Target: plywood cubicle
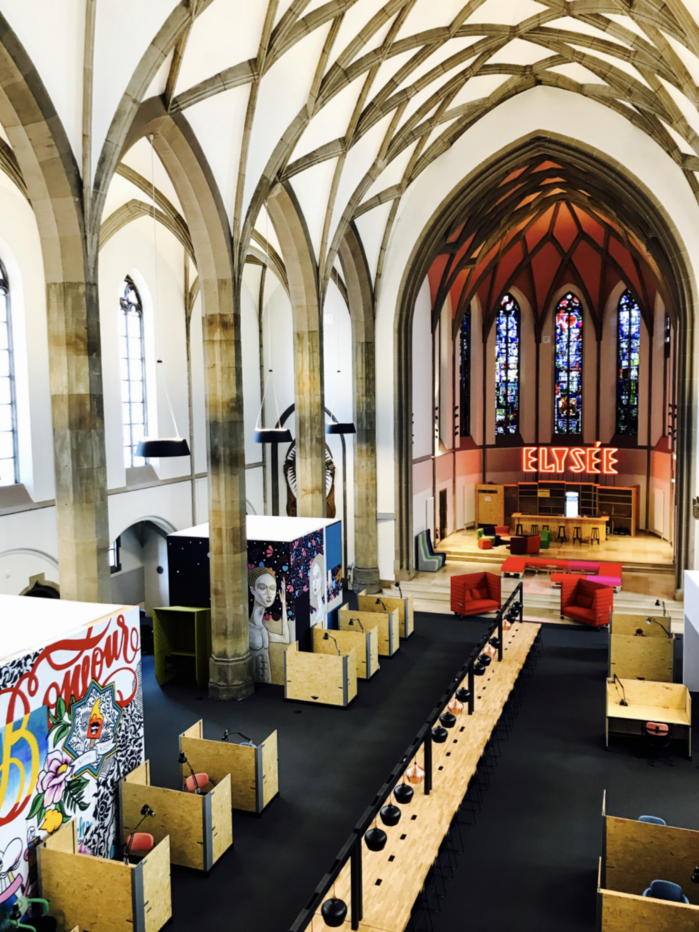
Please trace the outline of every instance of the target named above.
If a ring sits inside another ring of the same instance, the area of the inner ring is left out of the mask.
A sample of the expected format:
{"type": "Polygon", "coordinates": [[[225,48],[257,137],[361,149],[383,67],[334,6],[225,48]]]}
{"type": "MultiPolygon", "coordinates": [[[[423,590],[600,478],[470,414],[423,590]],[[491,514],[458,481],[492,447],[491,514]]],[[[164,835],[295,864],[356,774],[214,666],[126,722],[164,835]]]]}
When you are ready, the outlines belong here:
{"type": "Polygon", "coordinates": [[[609,635],[610,640],[609,661],[609,677],[615,674],[623,679],[641,679],[659,682],[673,682],[674,668],[674,637],[670,632],[669,619],[651,616],[612,613],[609,635]]]}
{"type": "Polygon", "coordinates": [[[376,628],[378,636],[378,652],[380,656],[393,656],[400,647],[399,626],[399,617],[397,608],[388,613],[367,611],[353,611],[345,604],[337,614],[339,629],[343,631],[360,631],[363,627],[365,631],[376,628]]]}
{"type": "MultiPolygon", "coordinates": [[[[179,749],[184,753],[195,772],[205,772],[219,784],[230,774],[231,798],[232,809],[260,813],[279,792],[278,772],[278,745],[276,729],[260,745],[237,744],[229,741],[205,739],[203,735],[203,721],[199,720],[179,736],[179,749]]],[[[183,780],[191,774],[189,768],[185,763],[182,770],[183,780]]]]}
{"type": "Polygon", "coordinates": [[[699,886],[691,881],[692,874],[699,861],[699,832],[690,830],[607,816],[603,808],[604,847],[600,865],[598,887],[599,909],[599,929],[604,932],[695,932],[699,927],[699,886]],[[679,884],[690,905],[676,903],[642,896],[656,878],[679,884]]]}
{"type": "Polygon", "coordinates": [[[364,591],[358,595],[358,607],[359,611],[382,613],[398,612],[399,634],[401,638],[408,638],[414,631],[414,617],[413,598],[412,594],[405,597],[393,597],[381,595],[368,595],[364,591]]]}
{"type": "Polygon", "coordinates": [[[355,649],[341,656],[322,653],[302,652],[298,651],[298,641],[286,648],[285,656],[285,699],[345,707],[357,696],[357,662],[355,649]]]}
{"type": "Polygon", "coordinates": [[[124,846],[129,835],[142,820],[141,808],[147,804],[154,812],[154,816],[148,818],[140,830],[152,833],[157,844],[169,835],[171,863],[207,872],[233,843],[231,804],[231,779],[228,773],[207,792],[200,795],[150,785],[150,761],[146,761],[125,777],[120,786],[121,842],[124,846]]]}
{"type": "Polygon", "coordinates": [[[611,736],[643,735],[645,723],[656,722],[669,725],[671,739],[681,741],[686,745],[687,757],[691,760],[691,696],[685,685],[663,682],[640,681],[636,679],[622,679],[618,681],[611,679],[607,683],[606,744],[611,736]],[[621,704],[625,699],[626,705],[621,704]]]}
{"type": "Polygon", "coordinates": [[[42,896],[49,901],[51,914],[57,919],[60,928],[72,930],[75,926],[93,932],[158,932],[171,918],[170,851],[169,838],[165,838],[139,863],[126,865],[120,860],[110,860],[78,853],[77,828],[75,818],[44,841],[38,849],[39,882],[42,896]]]}
{"type": "Polygon", "coordinates": [[[337,656],[338,648],[341,656],[355,650],[357,662],[357,673],[359,679],[370,679],[379,669],[378,632],[376,627],[368,629],[362,633],[360,629],[354,630],[326,630],[316,626],[313,630],[313,653],[324,653],[337,656]]]}

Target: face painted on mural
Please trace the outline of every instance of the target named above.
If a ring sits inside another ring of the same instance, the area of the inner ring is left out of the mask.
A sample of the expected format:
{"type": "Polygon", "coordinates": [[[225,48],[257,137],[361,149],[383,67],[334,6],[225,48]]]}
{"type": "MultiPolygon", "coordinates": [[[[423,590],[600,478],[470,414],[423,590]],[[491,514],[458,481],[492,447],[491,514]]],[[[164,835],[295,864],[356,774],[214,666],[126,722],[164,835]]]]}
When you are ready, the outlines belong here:
{"type": "Polygon", "coordinates": [[[319,562],[314,562],[311,574],[311,590],[315,598],[318,599],[322,588],[322,570],[319,562]]]}
{"type": "Polygon", "coordinates": [[[256,579],[254,585],[251,590],[255,603],[266,608],[270,608],[273,604],[276,598],[277,586],[275,578],[270,574],[264,574],[256,579]]]}

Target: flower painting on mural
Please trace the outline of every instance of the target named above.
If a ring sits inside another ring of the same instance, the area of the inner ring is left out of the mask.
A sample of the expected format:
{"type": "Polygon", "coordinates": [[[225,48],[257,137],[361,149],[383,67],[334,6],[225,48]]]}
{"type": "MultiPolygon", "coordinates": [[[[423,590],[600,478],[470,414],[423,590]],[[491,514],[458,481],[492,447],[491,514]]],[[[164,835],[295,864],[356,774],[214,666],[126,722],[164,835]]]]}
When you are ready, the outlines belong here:
{"type": "Polygon", "coordinates": [[[137,607],[80,631],[70,637],[0,666],[0,715],[5,726],[0,729],[0,909],[10,909],[17,897],[29,895],[36,885],[36,847],[47,837],[75,817],[80,853],[111,857],[116,846],[116,790],[122,777],[144,760],[139,617],[137,607]]]}
{"type": "Polygon", "coordinates": [[[520,307],[512,296],[508,293],[502,298],[496,321],[495,336],[495,374],[496,414],[495,425],[496,435],[513,435],[518,433],[519,427],[519,351],[520,329],[520,307]]]}
{"type": "Polygon", "coordinates": [[[561,435],[582,435],[582,386],[583,318],[581,301],[569,291],[559,302],[556,309],[555,328],[555,386],[554,433],[561,435]]]}

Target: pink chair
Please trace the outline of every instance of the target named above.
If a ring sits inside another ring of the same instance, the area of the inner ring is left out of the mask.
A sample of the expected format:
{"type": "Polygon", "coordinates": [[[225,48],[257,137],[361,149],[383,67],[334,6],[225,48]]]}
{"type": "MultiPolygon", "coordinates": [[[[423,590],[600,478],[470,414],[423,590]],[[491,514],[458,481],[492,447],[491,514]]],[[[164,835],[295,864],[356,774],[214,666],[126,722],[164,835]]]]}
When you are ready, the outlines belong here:
{"type": "Polygon", "coordinates": [[[185,787],[187,792],[196,792],[197,788],[202,789],[210,782],[208,774],[204,773],[196,773],[185,778],[185,787]]]}
{"type": "Polygon", "coordinates": [[[126,848],[129,858],[136,858],[140,860],[152,851],[155,845],[154,835],[143,832],[134,832],[127,837],[126,842],[126,848]]]}

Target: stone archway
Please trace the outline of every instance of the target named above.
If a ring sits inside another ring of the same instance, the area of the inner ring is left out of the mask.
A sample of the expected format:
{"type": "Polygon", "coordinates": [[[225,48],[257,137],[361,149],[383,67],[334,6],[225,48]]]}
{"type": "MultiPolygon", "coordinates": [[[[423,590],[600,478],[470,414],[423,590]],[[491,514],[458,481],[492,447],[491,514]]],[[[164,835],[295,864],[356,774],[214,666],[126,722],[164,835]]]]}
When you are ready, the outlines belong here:
{"type": "Polygon", "coordinates": [[[677,518],[675,547],[676,589],[682,589],[682,571],[694,564],[694,534],[691,522],[691,500],[696,476],[693,453],[696,444],[697,398],[694,327],[694,308],[696,304],[696,284],[682,243],[678,242],[674,225],[657,199],[622,165],[579,142],[551,135],[544,137],[534,133],[499,152],[464,179],[439,206],[414,247],[400,286],[394,331],[395,387],[396,508],[395,564],[397,577],[413,573],[411,434],[412,410],[412,321],[417,296],[435,254],[435,247],[446,229],[487,202],[494,178],[514,172],[528,159],[535,157],[566,162],[585,174],[587,186],[594,188],[598,197],[616,205],[618,213],[623,210],[625,222],[647,246],[659,268],[668,290],[670,304],[669,313],[674,316],[677,324],[678,365],[677,518]]]}
{"type": "Polygon", "coordinates": [[[243,699],[253,692],[249,646],[246,588],[247,580],[246,499],[240,308],[235,290],[232,244],[224,205],[209,166],[185,116],[167,113],[160,97],[144,102],[125,141],[124,152],[140,138],[153,134],[153,145],[177,192],[192,237],[203,301],[209,443],[209,504],[212,630],[212,654],[210,668],[210,695],[223,699],[243,699]]]}

